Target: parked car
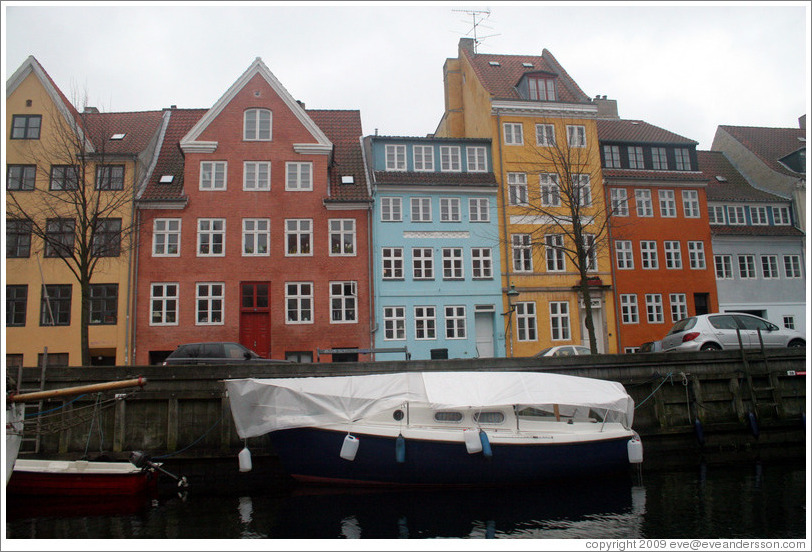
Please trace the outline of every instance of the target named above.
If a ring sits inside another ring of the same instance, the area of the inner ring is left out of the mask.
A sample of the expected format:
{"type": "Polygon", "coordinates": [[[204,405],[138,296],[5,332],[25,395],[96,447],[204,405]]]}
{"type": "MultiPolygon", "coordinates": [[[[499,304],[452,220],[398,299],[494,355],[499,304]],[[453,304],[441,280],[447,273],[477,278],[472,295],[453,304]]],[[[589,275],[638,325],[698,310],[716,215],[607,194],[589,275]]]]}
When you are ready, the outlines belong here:
{"type": "Polygon", "coordinates": [[[587,355],[591,354],[591,350],[588,347],[571,345],[563,345],[559,346],[555,346],[544,349],[533,356],[534,358],[545,357],[561,357],[568,356],[587,355]]]}
{"type": "Polygon", "coordinates": [[[662,351],[662,341],[656,340],[658,341],[651,341],[643,343],[640,347],[640,352],[643,353],[658,352],[662,351]]]}
{"type": "Polygon", "coordinates": [[[246,363],[257,364],[287,363],[290,361],[284,360],[266,359],[241,344],[233,342],[204,342],[202,343],[191,343],[181,345],[164,360],[163,365],[200,364],[242,364],[246,363]]]}
{"type": "Polygon", "coordinates": [[[765,348],[790,347],[805,347],[805,336],[799,332],[778,326],[762,318],[752,315],[740,313],[716,313],[685,318],[677,322],[662,340],[662,351],[698,351],[740,349],[739,334],[741,338],[741,346],[745,348],[760,348],[762,341],[765,348]]]}

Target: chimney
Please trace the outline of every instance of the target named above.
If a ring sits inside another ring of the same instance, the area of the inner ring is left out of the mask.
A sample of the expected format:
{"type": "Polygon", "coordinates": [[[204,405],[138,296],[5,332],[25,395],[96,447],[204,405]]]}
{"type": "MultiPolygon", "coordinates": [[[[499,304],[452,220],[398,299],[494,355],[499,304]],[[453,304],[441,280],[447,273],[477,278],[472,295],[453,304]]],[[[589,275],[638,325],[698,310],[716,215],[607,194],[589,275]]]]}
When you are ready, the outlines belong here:
{"type": "Polygon", "coordinates": [[[299,100],[296,100],[299,105],[300,105],[302,109],[306,109],[305,103],[299,100]]]}
{"type": "Polygon", "coordinates": [[[597,117],[604,119],[619,119],[617,104],[617,101],[613,99],[607,99],[607,95],[596,95],[593,102],[596,105],[598,109],[597,117]]]}
{"type": "Polygon", "coordinates": [[[806,116],[805,114],[798,118],[799,126],[800,129],[806,129],[806,116]]]}
{"type": "Polygon", "coordinates": [[[470,38],[461,38],[459,42],[459,50],[467,50],[470,54],[475,54],[475,44],[474,39],[470,38]]]}
{"type": "Polygon", "coordinates": [[[84,113],[99,113],[99,112],[98,108],[89,106],[85,106],[84,109],[84,113]]]}

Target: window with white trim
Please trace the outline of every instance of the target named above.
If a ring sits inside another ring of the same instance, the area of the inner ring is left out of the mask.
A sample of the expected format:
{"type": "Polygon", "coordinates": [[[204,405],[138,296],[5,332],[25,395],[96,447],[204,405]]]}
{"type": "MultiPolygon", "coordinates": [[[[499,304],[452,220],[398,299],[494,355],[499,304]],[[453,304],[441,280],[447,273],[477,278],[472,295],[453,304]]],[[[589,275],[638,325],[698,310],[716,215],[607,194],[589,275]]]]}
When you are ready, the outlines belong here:
{"type": "Polygon", "coordinates": [[[469,222],[490,222],[490,200],[487,198],[469,198],[469,222]]]}
{"type": "Polygon", "coordinates": [[[591,188],[590,183],[590,176],[587,174],[576,174],[571,176],[572,182],[573,196],[580,206],[591,206],[592,204],[591,188]]]}
{"type": "Polygon", "coordinates": [[[269,191],[271,187],[271,162],[265,161],[244,161],[243,184],[243,191],[269,191]]]}
{"type": "Polygon", "coordinates": [[[521,123],[503,123],[504,143],[507,145],[523,145],[523,131],[521,123]]]}
{"type": "Polygon", "coordinates": [[[285,284],[286,318],[286,324],[313,324],[313,286],[312,282],[289,282],[285,284]]]}
{"type": "Polygon", "coordinates": [[[688,241],[687,243],[689,255],[689,265],[692,270],[702,270],[706,269],[706,264],[704,246],[704,242],[700,241],[688,241]]]}
{"type": "Polygon", "coordinates": [[[244,112],[244,129],[243,140],[248,141],[267,141],[271,140],[272,128],[272,118],[271,111],[267,109],[256,108],[248,109],[244,112]]]}
{"type": "Polygon", "coordinates": [[[674,190],[659,190],[658,196],[659,194],[660,213],[662,217],[671,218],[676,217],[676,206],[674,190]]]}
{"type": "Polygon", "coordinates": [[[264,218],[262,219],[243,219],[242,224],[243,239],[242,240],[242,256],[270,256],[270,219],[264,218]]]}
{"type": "Polygon", "coordinates": [[[775,279],[779,278],[778,263],[778,257],[775,255],[761,255],[762,274],[764,279],[775,279]]]}
{"type": "Polygon", "coordinates": [[[513,234],[511,237],[512,244],[513,264],[513,272],[533,272],[531,236],[528,234],[513,234]]]}
{"type": "Polygon", "coordinates": [[[357,283],[354,281],[346,281],[344,282],[330,282],[330,295],[331,323],[357,323],[357,283]]]}
{"type": "Polygon", "coordinates": [[[786,278],[794,279],[802,277],[801,270],[800,255],[784,255],[783,258],[785,270],[785,274],[786,278]]]}
{"type": "Polygon", "coordinates": [[[528,205],[528,194],[526,177],[526,173],[508,173],[509,201],[509,205],[528,205]]]}
{"type": "Polygon", "coordinates": [[[521,342],[537,341],[538,337],[537,329],[536,306],[535,302],[517,302],[515,306],[517,325],[517,340],[521,342]]]}
{"type": "Polygon", "coordinates": [[[556,101],[555,86],[555,79],[542,77],[527,77],[529,100],[548,101],[556,101]]]}
{"type": "Polygon", "coordinates": [[[641,265],[643,269],[650,270],[657,269],[659,268],[657,252],[657,245],[656,241],[645,240],[640,242],[641,254],[641,265]]]}
{"type": "Polygon", "coordinates": [[[567,341],[571,339],[570,326],[569,303],[565,301],[555,301],[549,303],[550,315],[551,339],[554,341],[567,341]]]}
{"type": "Polygon", "coordinates": [[[464,278],[463,256],[463,252],[462,248],[442,248],[443,276],[444,281],[454,279],[458,280],[464,278]]]}
{"type": "Polygon", "coordinates": [[[153,223],[153,239],[152,256],[162,256],[175,257],[180,256],[181,219],[176,218],[170,219],[155,219],[153,223]]]}
{"type": "Polygon", "coordinates": [[[225,241],[226,219],[198,219],[197,252],[197,256],[225,256],[225,241]]]}
{"type": "Polygon", "coordinates": [[[384,247],[382,250],[382,278],[385,280],[400,279],[404,279],[403,252],[403,248],[395,247],[384,247]]]}
{"type": "Polygon", "coordinates": [[[556,234],[544,236],[545,248],[546,268],[548,272],[563,272],[565,269],[565,253],[563,249],[564,243],[564,239],[562,235],[556,234]]]}
{"type": "Polygon", "coordinates": [[[636,212],[638,217],[653,217],[653,205],[651,195],[651,191],[647,189],[636,189],[635,194],[636,212]]]}
{"type": "Polygon", "coordinates": [[[405,331],[405,307],[401,306],[388,306],[383,308],[383,315],[384,337],[384,341],[403,340],[406,338],[405,331]]]}
{"type": "Polygon", "coordinates": [[[784,207],[772,207],[773,217],[773,221],[774,225],[790,225],[791,223],[790,211],[789,207],[782,206],[784,207]]]}
{"type": "Polygon", "coordinates": [[[782,318],[784,328],[792,330],[796,330],[795,317],[791,315],[784,315],[782,318]]]}
{"type": "Polygon", "coordinates": [[[557,207],[561,205],[559,184],[558,179],[558,175],[554,173],[540,173],[541,205],[545,206],[557,207]]]}
{"type": "Polygon", "coordinates": [[[595,236],[591,234],[583,234],[583,243],[586,254],[586,265],[587,271],[597,271],[598,266],[595,236]]]}
{"type": "Polygon", "coordinates": [[[331,219],[328,221],[329,229],[329,238],[330,256],[356,256],[356,223],[355,219],[331,219]]]}
{"type": "Polygon", "coordinates": [[[415,171],[422,172],[434,171],[434,157],[433,155],[434,151],[433,146],[427,145],[413,145],[413,162],[415,171]]]}
{"type": "Polygon", "coordinates": [[[688,315],[686,294],[677,293],[675,294],[670,294],[671,321],[674,323],[687,317],[688,315]]]}
{"type": "Polygon", "coordinates": [[[493,273],[492,252],[490,248],[471,248],[472,264],[472,279],[489,279],[493,278],[493,273]]]}
{"type": "Polygon", "coordinates": [[[741,279],[756,279],[755,259],[755,255],[738,255],[739,275],[741,279]]]}
{"type": "Polygon", "coordinates": [[[445,317],[446,339],[465,339],[467,335],[466,332],[466,306],[445,306],[445,317]]]}
{"type": "Polygon", "coordinates": [[[617,268],[623,270],[629,270],[634,269],[633,250],[632,240],[615,240],[615,247],[617,268]]]}
{"type": "Polygon", "coordinates": [[[700,218],[699,198],[698,191],[694,190],[683,190],[682,193],[683,213],[685,218],[700,218]]]}
{"type": "Polygon", "coordinates": [[[406,171],[406,145],[388,144],[385,147],[385,163],[386,171],[406,171]]]}
{"type": "Polygon", "coordinates": [[[678,241],[664,241],[664,252],[666,269],[682,269],[681,251],[680,242],[678,241]]]}
{"type": "Polygon", "coordinates": [[[196,283],[196,325],[222,325],[224,322],[223,309],[224,311],[224,283],[220,282],[196,283]]]}
{"type": "Polygon", "coordinates": [[[410,201],[411,209],[411,222],[431,222],[432,218],[431,207],[431,198],[425,197],[412,197],[410,201]]]}
{"type": "Polygon", "coordinates": [[[684,148],[676,148],[675,152],[676,170],[681,171],[691,171],[691,166],[690,153],[688,149],[684,148]]]}
{"type": "Polygon", "coordinates": [[[218,191],[227,189],[227,162],[223,161],[205,161],[200,163],[199,189],[209,191],[218,191]]]}
{"type": "Polygon", "coordinates": [[[643,148],[639,146],[628,146],[629,169],[645,169],[644,163],[643,148]]]}
{"type": "Polygon", "coordinates": [[[536,124],[536,137],[537,145],[543,147],[553,147],[556,145],[554,124],[536,124]]]}
{"type": "Polygon", "coordinates": [[[629,215],[627,191],[625,188],[612,188],[610,191],[610,196],[612,212],[612,216],[618,216],[625,217],[629,215]]]}
{"type": "Polygon", "coordinates": [[[769,224],[767,213],[767,206],[751,206],[750,211],[751,221],[753,225],[765,225],[769,224]]]}
{"type": "Polygon", "coordinates": [[[635,324],[639,323],[639,317],[637,299],[637,294],[620,294],[620,302],[622,319],[622,323],[627,324],[635,324]]]}
{"type": "Polygon", "coordinates": [[[485,147],[477,146],[466,146],[467,168],[467,172],[487,172],[487,150],[485,147]]]}
{"type": "Polygon", "coordinates": [[[150,290],[150,326],[173,325],[178,325],[178,283],[174,282],[170,283],[152,283],[150,290]]]}
{"type": "Polygon", "coordinates": [[[441,168],[441,172],[461,172],[461,151],[459,146],[440,146],[441,168]]]}
{"type": "Polygon", "coordinates": [[[434,263],[433,248],[429,247],[425,248],[412,248],[412,275],[414,280],[429,280],[434,279],[434,263]]]}
{"type": "Polygon", "coordinates": [[[585,126],[579,125],[568,125],[566,126],[569,147],[586,147],[586,133],[585,126]]]}
{"type": "Polygon", "coordinates": [[[663,299],[661,294],[646,294],[645,296],[647,316],[647,320],[649,324],[660,323],[664,323],[663,299]]]}
{"type": "Polygon", "coordinates": [[[714,259],[716,279],[733,279],[732,260],[732,255],[715,255],[714,259]]]}
{"type": "Polygon", "coordinates": [[[603,145],[604,161],[604,167],[609,168],[621,168],[620,157],[620,153],[619,146],[615,145],[603,145]]]}
{"type": "Polygon", "coordinates": [[[415,336],[415,340],[436,340],[436,308],[433,306],[414,306],[415,336]]]}
{"type": "Polygon", "coordinates": [[[286,162],[286,191],[313,191],[313,171],[311,162],[286,162]]]}
{"type": "Polygon", "coordinates": [[[398,197],[381,197],[380,201],[381,203],[381,222],[398,222],[402,221],[402,198],[398,197]]]}
{"type": "Polygon", "coordinates": [[[653,169],[658,170],[668,170],[668,165],[667,160],[666,149],[661,147],[651,147],[652,157],[653,169]]]}
{"type": "Polygon", "coordinates": [[[461,203],[460,198],[440,198],[440,222],[461,222],[461,203]]]}
{"type": "Polygon", "coordinates": [[[312,237],[313,228],[311,219],[287,219],[285,222],[285,256],[312,256],[312,237]]]}
{"type": "Polygon", "coordinates": [[[728,211],[728,219],[730,225],[746,225],[745,206],[728,206],[727,213],[728,211]]]}

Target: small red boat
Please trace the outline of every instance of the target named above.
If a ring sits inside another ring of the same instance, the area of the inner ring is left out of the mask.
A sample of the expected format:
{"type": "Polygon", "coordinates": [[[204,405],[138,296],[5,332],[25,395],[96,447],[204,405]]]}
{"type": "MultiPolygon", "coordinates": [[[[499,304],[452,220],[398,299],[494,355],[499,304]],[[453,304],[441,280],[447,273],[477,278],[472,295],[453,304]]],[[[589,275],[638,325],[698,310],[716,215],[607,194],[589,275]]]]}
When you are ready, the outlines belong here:
{"type": "Polygon", "coordinates": [[[6,486],[7,494],[46,496],[87,496],[134,495],[154,491],[157,487],[157,474],[153,471],[139,468],[128,462],[97,462],[80,460],[68,461],[17,459],[12,475],[6,486]]]}

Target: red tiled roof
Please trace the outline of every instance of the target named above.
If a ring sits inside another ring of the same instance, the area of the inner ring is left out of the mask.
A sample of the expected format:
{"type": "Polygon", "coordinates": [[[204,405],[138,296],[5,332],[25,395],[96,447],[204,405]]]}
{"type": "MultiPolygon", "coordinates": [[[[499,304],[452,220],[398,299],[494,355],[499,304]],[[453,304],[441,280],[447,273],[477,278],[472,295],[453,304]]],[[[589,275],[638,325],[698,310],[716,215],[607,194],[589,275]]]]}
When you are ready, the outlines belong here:
{"type": "Polygon", "coordinates": [[[778,161],[788,155],[805,147],[805,142],[798,139],[806,137],[806,130],[801,128],[775,128],[734,126],[720,125],[719,129],[723,130],[751,151],[773,170],[789,176],[796,176],[800,174],[790,169],[778,161]]]}
{"type": "Polygon", "coordinates": [[[696,145],[698,142],[640,120],[614,119],[597,119],[598,138],[602,142],[653,143],[696,145]]]}
{"type": "Polygon", "coordinates": [[[148,111],[144,112],[94,113],[84,113],[78,116],[83,120],[88,137],[93,141],[97,153],[114,154],[128,154],[139,153],[145,150],[161,125],[162,111],[148,111]],[[124,138],[120,140],[113,140],[109,139],[115,134],[124,134],[124,138]]]}
{"type": "Polygon", "coordinates": [[[541,56],[484,54],[474,53],[464,48],[460,51],[465,53],[483,86],[495,99],[523,100],[517,92],[516,87],[522,76],[528,73],[548,72],[559,75],[558,97],[556,101],[568,103],[591,103],[590,99],[579,87],[548,50],[544,49],[541,56]],[[499,65],[491,65],[491,62],[498,62],[499,65]]]}
{"type": "Polygon", "coordinates": [[[793,226],[742,225],[731,226],[725,225],[721,226],[711,225],[710,227],[712,236],[738,236],[801,237],[805,234],[799,229],[793,226]]]}
{"type": "Polygon", "coordinates": [[[356,110],[306,110],[306,112],[334,145],[333,158],[333,163],[330,169],[330,193],[327,201],[338,202],[371,201],[366,181],[360,138],[362,134],[360,111],[356,110]],[[353,176],[353,184],[342,184],[342,176],[353,176]]]}
{"type": "Polygon", "coordinates": [[[494,173],[476,173],[470,172],[462,173],[440,172],[412,172],[390,171],[373,171],[375,184],[384,186],[389,185],[439,186],[465,186],[498,187],[494,173]]]}
{"type": "Polygon", "coordinates": [[[734,168],[723,152],[711,151],[697,151],[699,170],[703,172],[709,183],[706,189],[707,199],[711,201],[740,201],[745,202],[752,201],[769,202],[773,201],[785,203],[787,200],[773,194],[754,188],[739,171],[734,168]],[[726,181],[719,181],[716,176],[722,176],[726,181]]]}
{"type": "Polygon", "coordinates": [[[157,163],[143,192],[138,196],[138,200],[176,200],[183,199],[184,156],[180,146],[180,140],[208,110],[204,109],[171,109],[170,117],[162,143],[157,163]],[[159,183],[162,175],[172,175],[175,179],[170,183],[159,183]]]}

